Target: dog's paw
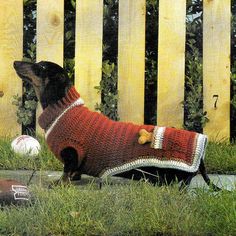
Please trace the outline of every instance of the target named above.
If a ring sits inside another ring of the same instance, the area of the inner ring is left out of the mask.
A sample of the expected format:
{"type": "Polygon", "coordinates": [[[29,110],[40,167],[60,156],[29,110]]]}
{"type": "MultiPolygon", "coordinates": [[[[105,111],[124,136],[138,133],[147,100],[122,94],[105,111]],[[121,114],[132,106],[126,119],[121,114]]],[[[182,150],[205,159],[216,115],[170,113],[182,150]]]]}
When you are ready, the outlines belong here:
{"type": "Polygon", "coordinates": [[[63,174],[60,179],[53,181],[50,183],[49,188],[53,188],[57,186],[65,186],[70,184],[74,184],[72,183],[80,180],[81,180],[81,175],[80,173],[76,171],[76,172],[71,173],[73,174],[63,173],[63,174]]]}
{"type": "Polygon", "coordinates": [[[65,182],[60,179],[57,180],[53,181],[48,185],[49,190],[50,189],[52,189],[59,186],[64,186],[69,184],[69,182],[65,182]]]}
{"type": "Polygon", "coordinates": [[[81,180],[81,174],[80,173],[76,171],[76,172],[73,173],[70,178],[70,181],[77,181],[81,180]]]}
{"type": "Polygon", "coordinates": [[[51,189],[52,189],[60,185],[60,179],[54,181],[52,181],[49,183],[48,188],[51,189]]]}
{"type": "Polygon", "coordinates": [[[67,185],[71,183],[71,181],[68,175],[67,174],[63,174],[59,179],[51,182],[48,187],[51,189],[56,187],[59,186],[63,186],[67,185]]]}

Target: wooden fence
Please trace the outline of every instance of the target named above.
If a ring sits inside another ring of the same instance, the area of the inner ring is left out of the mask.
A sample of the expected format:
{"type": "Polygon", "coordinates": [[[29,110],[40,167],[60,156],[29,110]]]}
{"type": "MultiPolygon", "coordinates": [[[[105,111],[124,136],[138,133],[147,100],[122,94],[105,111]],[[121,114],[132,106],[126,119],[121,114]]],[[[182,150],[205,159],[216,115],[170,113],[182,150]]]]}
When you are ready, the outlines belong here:
{"type": "MultiPolygon", "coordinates": [[[[208,113],[210,121],[203,131],[212,138],[228,138],[230,134],[230,30],[231,4],[230,0],[203,0],[203,69],[204,91],[204,108],[208,113]],[[217,108],[213,107],[217,98],[217,108]]],[[[186,0],[159,0],[159,25],[158,54],[158,97],[157,105],[158,117],[157,124],[161,126],[169,126],[182,127],[184,113],[181,103],[184,99],[185,56],[186,6],[186,0]]],[[[119,114],[122,120],[143,123],[144,117],[145,30],[146,0],[119,0],[118,66],[119,114]]],[[[0,136],[9,135],[15,135],[20,133],[20,126],[16,123],[15,107],[11,104],[13,95],[22,93],[21,82],[17,77],[12,66],[13,60],[22,60],[23,34],[23,0],[0,1],[0,136]]],[[[76,9],[76,35],[75,58],[75,85],[88,106],[93,109],[96,102],[100,101],[100,97],[94,89],[101,79],[102,54],[103,16],[103,0],[77,0],[76,9]]],[[[63,65],[64,0],[37,0],[37,61],[49,60],[63,65]]]]}

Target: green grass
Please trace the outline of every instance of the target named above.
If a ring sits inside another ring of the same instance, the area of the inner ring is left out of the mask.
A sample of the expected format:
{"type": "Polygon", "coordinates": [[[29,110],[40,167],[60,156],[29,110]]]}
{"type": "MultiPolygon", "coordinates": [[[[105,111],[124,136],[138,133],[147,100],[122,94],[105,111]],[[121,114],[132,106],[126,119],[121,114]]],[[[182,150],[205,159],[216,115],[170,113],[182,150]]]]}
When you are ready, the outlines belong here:
{"type": "MultiPolygon", "coordinates": [[[[76,235],[179,235],[236,235],[236,191],[229,192],[223,191],[217,194],[199,189],[194,192],[178,191],[177,186],[167,187],[155,187],[143,182],[135,182],[135,183],[119,185],[105,185],[100,191],[97,185],[92,183],[85,186],[76,186],[59,187],[49,190],[45,188],[34,185],[29,187],[34,197],[32,202],[29,206],[15,207],[5,207],[0,210],[0,235],[11,235],[38,236],[45,235],[49,236],[76,235]]],[[[61,170],[63,165],[56,159],[48,149],[42,139],[39,139],[43,149],[38,157],[27,157],[19,156],[13,153],[10,147],[10,138],[0,139],[0,168],[11,170],[20,169],[61,170]]],[[[229,173],[236,173],[236,145],[221,143],[209,143],[206,155],[206,161],[208,172],[229,173]]]]}
{"type": "Polygon", "coordinates": [[[38,137],[38,139],[41,145],[41,150],[40,154],[36,157],[23,156],[15,154],[11,149],[10,142],[11,144],[11,139],[9,138],[0,138],[0,169],[5,170],[26,170],[24,169],[30,170],[34,169],[41,170],[62,170],[62,165],[54,156],[49,150],[43,138],[42,137],[38,137]]]}
{"type": "Polygon", "coordinates": [[[62,187],[51,190],[42,189],[34,186],[32,190],[34,194],[35,199],[31,206],[25,207],[13,207],[3,208],[0,212],[0,235],[35,235],[33,236],[49,235],[138,235],[236,235],[236,191],[230,193],[224,192],[215,194],[201,190],[194,193],[181,192],[175,187],[155,187],[143,182],[140,182],[129,185],[105,185],[100,191],[96,185],[62,187]]]}
{"type": "Polygon", "coordinates": [[[205,158],[205,161],[208,172],[212,173],[225,174],[236,174],[236,144],[232,142],[232,144],[224,142],[220,143],[216,143],[210,142],[208,145],[205,158]]]}

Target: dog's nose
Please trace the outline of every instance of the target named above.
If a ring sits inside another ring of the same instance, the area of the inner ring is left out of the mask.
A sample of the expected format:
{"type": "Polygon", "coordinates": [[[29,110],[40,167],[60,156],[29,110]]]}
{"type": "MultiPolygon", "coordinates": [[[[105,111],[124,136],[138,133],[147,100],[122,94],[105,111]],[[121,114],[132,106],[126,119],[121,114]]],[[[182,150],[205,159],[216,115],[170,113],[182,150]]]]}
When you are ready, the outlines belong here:
{"type": "Polygon", "coordinates": [[[21,62],[18,61],[14,61],[13,65],[15,69],[19,64],[21,62]]]}

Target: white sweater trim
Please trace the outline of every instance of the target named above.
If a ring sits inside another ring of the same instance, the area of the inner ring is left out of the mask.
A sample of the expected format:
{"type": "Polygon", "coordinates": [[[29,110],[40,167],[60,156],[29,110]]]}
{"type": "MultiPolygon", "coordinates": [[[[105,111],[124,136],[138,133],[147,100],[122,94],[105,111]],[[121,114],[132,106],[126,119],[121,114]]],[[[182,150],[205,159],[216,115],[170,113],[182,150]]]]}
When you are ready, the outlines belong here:
{"type": "Polygon", "coordinates": [[[46,140],[48,136],[53,129],[61,118],[62,118],[65,113],[71,109],[77,106],[84,105],[84,100],[82,98],[78,98],[78,99],[65,109],[53,122],[49,127],[45,134],[45,136],[46,140]]]}
{"type": "Polygon", "coordinates": [[[151,145],[152,148],[157,149],[162,149],[163,143],[164,134],[166,129],[166,127],[161,127],[155,126],[153,133],[153,137],[151,145]]]}
{"type": "Polygon", "coordinates": [[[142,157],[139,159],[135,161],[119,166],[109,169],[108,169],[99,176],[102,178],[106,178],[110,176],[116,175],[130,170],[142,167],[152,166],[152,167],[176,169],[192,173],[196,172],[198,170],[200,163],[201,160],[204,159],[205,154],[205,150],[207,142],[207,136],[202,134],[198,134],[196,137],[197,141],[196,142],[196,147],[195,151],[193,155],[193,161],[192,165],[189,165],[183,162],[172,160],[164,160],[158,159],[155,157],[142,157]]]}

